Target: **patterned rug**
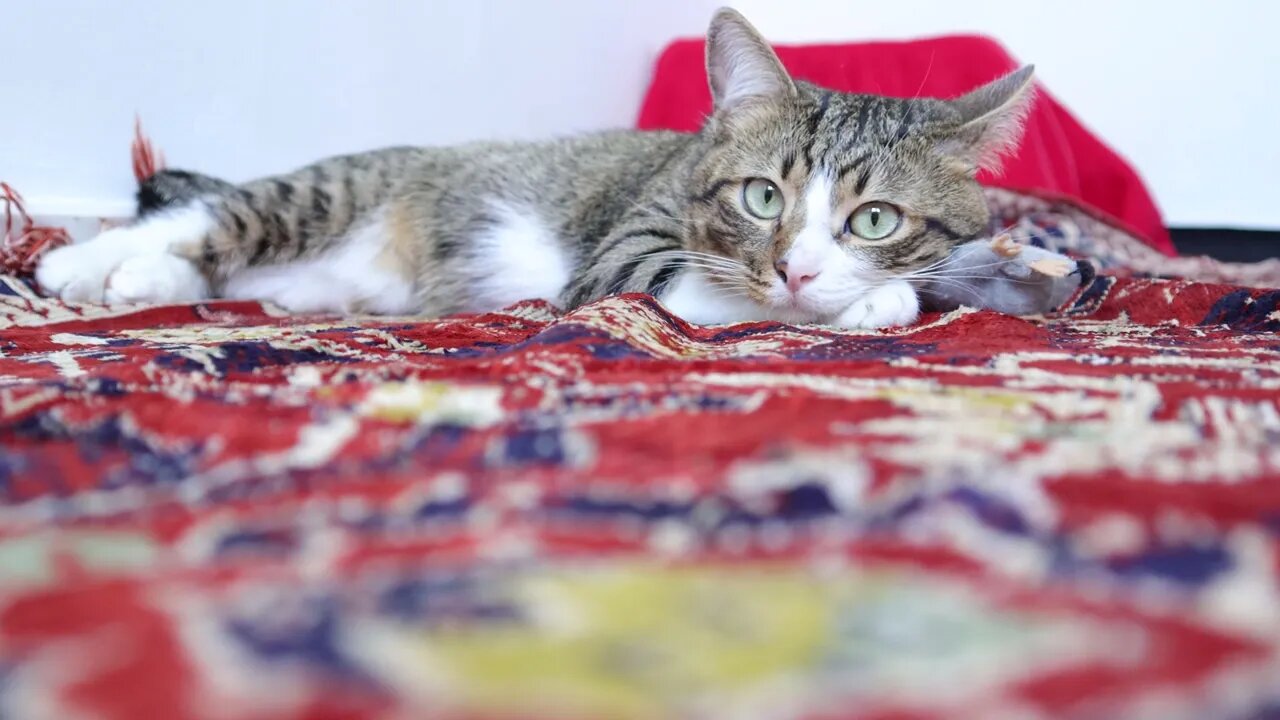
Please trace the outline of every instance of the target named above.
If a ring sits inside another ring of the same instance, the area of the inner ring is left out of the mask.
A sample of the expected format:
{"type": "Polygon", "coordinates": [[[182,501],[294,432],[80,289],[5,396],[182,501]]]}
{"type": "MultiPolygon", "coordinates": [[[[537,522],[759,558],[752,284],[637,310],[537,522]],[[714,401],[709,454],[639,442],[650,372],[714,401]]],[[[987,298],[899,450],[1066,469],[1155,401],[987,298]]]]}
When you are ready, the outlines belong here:
{"type": "Polygon", "coordinates": [[[645,295],[611,298],[566,314],[536,303],[490,315],[434,321],[293,317],[252,302],[160,307],[69,306],[39,297],[19,279],[0,281],[0,718],[632,718],[1265,718],[1280,710],[1280,302],[1275,267],[1166,261],[1081,212],[1036,198],[996,196],[1031,242],[1088,254],[1104,270],[1052,317],[1018,318],[966,308],[890,332],[851,332],[770,324],[690,328],[645,295]],[[1171,269],[1265,288],[1142,277],[1171,269]]]}

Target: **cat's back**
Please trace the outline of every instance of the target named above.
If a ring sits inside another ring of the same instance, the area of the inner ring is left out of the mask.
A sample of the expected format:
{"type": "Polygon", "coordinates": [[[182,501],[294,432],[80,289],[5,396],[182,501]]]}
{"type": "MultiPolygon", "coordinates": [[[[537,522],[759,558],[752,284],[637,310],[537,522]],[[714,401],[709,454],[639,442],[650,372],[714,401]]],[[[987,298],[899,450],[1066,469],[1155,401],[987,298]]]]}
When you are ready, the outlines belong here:
{"type": "Polygon", "coordinates": [[[454,177],[461,182],[483,183],[491,190],[505,189],[533,200],[545,199],[548,192],[570,191],[576,194],[613,187],[620,183],[629,186],[643,183],[662,170],[665,164],[691,146],[697,137],[691,134],[663,131],[614,130],[589,133],[548,140],[525,142],[478,142],[453,146],[416,148],[411,151],[416,161],[416,172],[454,177]]]}
{"type": "Polygon", "coordinates": [[[272,188],[282,180],[314,186],[345,185],[343,189],[373,198],[406,193],[439,197],[461,211],[478,201],[514,203],[541,210],[563,210],[571,215],[583,202],[598,203],[612,197],[632,196],[664,173],[678,171],[679,161],[696,142],[697,135],[664,131],[613,130],[582,134],[549,140],[522,142],[476,142],[447,146],[398,146],[325,158],[284,176],[269,177],[246,184],[250,187],[272,188]]]}

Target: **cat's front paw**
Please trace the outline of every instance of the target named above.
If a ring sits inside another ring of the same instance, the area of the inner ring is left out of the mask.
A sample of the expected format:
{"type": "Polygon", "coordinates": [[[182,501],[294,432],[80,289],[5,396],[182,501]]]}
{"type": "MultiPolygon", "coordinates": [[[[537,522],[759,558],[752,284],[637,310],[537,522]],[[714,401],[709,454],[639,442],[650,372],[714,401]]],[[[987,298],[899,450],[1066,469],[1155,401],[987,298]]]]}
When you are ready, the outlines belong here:
{"type": "Polygon", "coordinates": [[[208,288],[206,280],[192,262],[168,253],[132,256],[120,263],[107,278],[104,297],[107,303],[155,303],[197,301],[208,297],[208,288]]]}
{"type": "Polygon", "coordinates": [[[34,273],[36,281],[43,292],[69,302],[102,302],[107,278],[120,261],[119,255],[103,245],[90,241],[56,248],[48,252],[39,259],[34,273]]]}
{"type": "Polygon", "coordinates": [[[905,281],[891,281],[872,290],[855,302],[837,317],[834,323],[838,327],[852,329],[872,329],[905,326],[913,323],[919,318],[920,310],[918,295],[913,287],[905,281]]]}

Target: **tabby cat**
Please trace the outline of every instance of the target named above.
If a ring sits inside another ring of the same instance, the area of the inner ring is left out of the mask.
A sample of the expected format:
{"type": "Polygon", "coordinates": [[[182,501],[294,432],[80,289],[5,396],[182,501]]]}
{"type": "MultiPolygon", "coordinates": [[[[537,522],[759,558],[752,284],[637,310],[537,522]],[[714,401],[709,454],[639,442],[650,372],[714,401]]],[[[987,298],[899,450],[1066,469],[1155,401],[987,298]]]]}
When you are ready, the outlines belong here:
{"type": "Polygon", "coordinates": [[[649,292],[676,314],[696,324],[773,319],[862,329],[909,324],[919,316],[916,283],[958,244],[974,238],[987,227],[988,212],[974,175],[1015,143],[1030,99],[1031,66],[953,100],[901,99],[833,92],[790,78],[769,46],[739,13],[725,8],[715,15],[707,35],[707,68],[715,109],[699,133],[616,131],[530,144],[476,144],[447,148],[395,148],[329,159],[286,175],[235,185],[192,173],[164,170],[142,184],[137,221],[45,255],[35,274],[41,287],[67,301],[166,302],[219,297],[269,300],[293,312],[440,315],[501,309],[519,300],[541,298],[569,308],[615,293],[649,292]]]}

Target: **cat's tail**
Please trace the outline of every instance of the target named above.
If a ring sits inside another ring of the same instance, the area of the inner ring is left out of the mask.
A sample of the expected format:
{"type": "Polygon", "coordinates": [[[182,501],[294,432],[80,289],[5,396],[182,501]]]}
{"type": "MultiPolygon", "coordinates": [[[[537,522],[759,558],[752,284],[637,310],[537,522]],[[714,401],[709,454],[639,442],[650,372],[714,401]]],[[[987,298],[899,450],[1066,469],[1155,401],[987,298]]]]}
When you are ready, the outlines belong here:
{"type": "Polygon", "coordinates": [[[235,185],[217,178],[187,171],[164,169],[160,170],[141,180],[136,196],[138,217],[142,217],[157,210],[184,204],[199,197],[225,194],[235,189],[235,185]]]}

